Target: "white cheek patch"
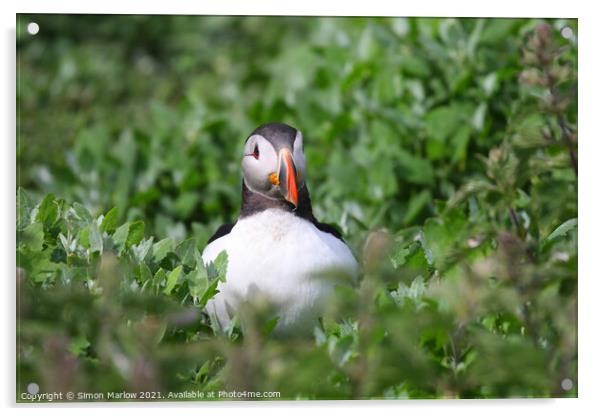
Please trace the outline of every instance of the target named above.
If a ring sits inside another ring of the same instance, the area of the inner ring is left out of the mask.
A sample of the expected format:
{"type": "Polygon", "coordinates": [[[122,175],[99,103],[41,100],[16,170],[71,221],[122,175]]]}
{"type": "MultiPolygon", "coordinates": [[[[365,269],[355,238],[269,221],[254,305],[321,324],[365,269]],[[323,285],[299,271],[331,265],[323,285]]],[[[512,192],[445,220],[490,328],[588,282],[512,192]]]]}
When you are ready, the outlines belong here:
{"type": "Polygon", "coordinates": [[[250,189],[259,192],[265,192],[270,190],[273,186],[269,180],[269,175],[277,170],[278,160],[276,152],[270,143],[262,135],[253,135],[247,141],[245,145],[244,154],[242,164],[244,178],[245,182],[250,189]],[[255,145],[258,147],[259,155],[257,159],[253,156],[255,145]]]}
{"type": "Polygon", "coordinates": [[[304,154],[303,149],[303,137],[301,132],[297,130],[297,135],[296,135],[293,147],[293,157],[298,174],[298,183],[302,183],[304,181],[305,173],[305,167],[306,163],[304,154]]]}

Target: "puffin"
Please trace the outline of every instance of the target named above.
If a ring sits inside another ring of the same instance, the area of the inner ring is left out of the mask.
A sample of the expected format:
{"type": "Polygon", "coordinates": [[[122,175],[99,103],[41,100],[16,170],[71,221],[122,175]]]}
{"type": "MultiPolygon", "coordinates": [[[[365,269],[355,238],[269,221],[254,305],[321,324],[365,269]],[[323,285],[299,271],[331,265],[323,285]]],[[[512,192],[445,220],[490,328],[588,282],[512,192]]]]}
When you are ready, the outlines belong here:
{"type": "Polygon", "coordinates": [[[307,335],[312,333],[336,284],[353,284],[358,274],[358,263],[336,227],[318,221],[313,214],[309,192],[305,180],[306,164],[302,132],[284,123],[267,123],[256,128],[245,140],[242,158],[242,201],[239,217],[234,223],[221,225],[210,239],[202,253],[203,262],[208,265],[224,250],[228,257],[225,281],[218,284],[218,292],[206,305],[206,311],[222,329],[226,328],[245,302],[253,302],[259,295],[268,301],[278,319],[271,333],[275,335],[307,335]]]}

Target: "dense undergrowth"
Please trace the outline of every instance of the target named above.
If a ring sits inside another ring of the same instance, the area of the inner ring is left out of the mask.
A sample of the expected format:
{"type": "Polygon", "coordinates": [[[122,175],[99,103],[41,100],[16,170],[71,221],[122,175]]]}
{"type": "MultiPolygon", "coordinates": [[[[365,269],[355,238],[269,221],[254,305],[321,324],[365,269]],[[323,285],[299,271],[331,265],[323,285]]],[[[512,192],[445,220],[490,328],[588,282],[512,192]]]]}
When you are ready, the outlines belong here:
{"type": "Polygon", "coordinates": [[[158,391],[163,393],[186,391],[279,391],[281,399],[310,398],[574,397],[577,393],[577,113],[576,22],[509,19],[459,19],[229,18],[118,16],[19,16],[18,83],[17,297],[17,400],[30,382],[38,382],[41,391],[158,391]],[[363,268],[357,288],[340,287],[311,338],[280,339],[269,336],[275,322],[268,305],[252,304],[224,332],[217,329],[202,309],[226,276],[227,255],[205,268],[199,258],[206,240],[221,222],[235,220],[240,202],[239,156],[244,138],[253,128],[266,121],[285,121],[304,131],[308,183],[318,219],[338,225],[363,268]],[[40,35],[28,36],[22,26],[32,18],[41,25],[40,35]]]}

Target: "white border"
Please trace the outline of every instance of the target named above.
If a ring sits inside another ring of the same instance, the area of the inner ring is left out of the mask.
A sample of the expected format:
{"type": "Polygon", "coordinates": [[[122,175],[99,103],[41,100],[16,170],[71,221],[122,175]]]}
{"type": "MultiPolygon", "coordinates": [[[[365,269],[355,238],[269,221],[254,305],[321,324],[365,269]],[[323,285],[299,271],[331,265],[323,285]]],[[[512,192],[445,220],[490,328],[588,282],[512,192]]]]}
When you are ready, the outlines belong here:
{"type": "Polygon", "coordinates": [[[241,0],[232,0],[209,2],[177,0],[151,2],[142,0],[109,0],[94,2],[62,0],[54,0],[50,2],[42,0],[20,1],[17,10],[23,13],[39,13],[43,12],[62,13],[111,13],[134,14],[222,14],[245,15],[332,15],[359,16],[363,15],[382,16],[449,16],[478,17],[483,16],[494,17],[577,17],[578,9],[575,2],[549,1],[536,4],[522,0],[506,0],[483,6],[478,1],[433,1],[429,0],[401,2],[386,0],[331,2],[316,0],[285,2],[278,0],[263,0],[259,1],[241,0]]]}
{"type": "MultiPolygon", "coordinates": [[[[15,166],[15,13],[41,13],[199,14],[322,15],[360,15],[532,17],[579,17],[579,131],[580,135],[579,166],[580,179],[579,212],[580,231],[579,238],[579,399],[547,400],[429,401],[393,402],[331,402],[215,403],[147,404],[140,410],[147,414],[164,414],[167,407],[178,407],[181,412],[199,412],[213,415],[232,412],[251,411],[265,415],[287,413],[304,415],[311,412],[363,414],[372,410],[392,414],[405,413],[451,415],[507,415],[521,410],[536,414],[565,415],[569,412],[588,414],[594,409],[600,409],[598,387],[602,386],[600,308],[602,292],[600,265],[596,260],[602,247],[598,242],[602,236],[599,174],[602,155],[602,126],[598,123],[602,93],[599,86],[602,69],[600,64],[601,16],[596,12],[595,2],[506,0],[493,2],[463,0],[403,2],[396,3],[392,0],[376,0],[352,2],[327,3],[323,0],[307,0],[292,3],[275,0],[224,0],[213,3],[187,0],[151,1],[133,0],[108,0],[93,2],[61,0],[21,0],[16,4],[2,4],[0,19],[3,24],[1,48],[2,64],[0,114],[4,135],[1,154],[3,159],[1,189],[4,198],[1,204],[3,233],[0,250],[4,267],[3,309],[5,313],[3,339],[0,343],[3,373],[0,379],[3,406],[13,407],[9,412],[20,411],[14,408],[15,358],[14,294],[15,166]]],[[[78,406],[53,405],[39,409],[46,414],[61,414],[70,412],[99,414],[140,407],[135,404],[107,404],[78,406]]],[[[31,409],[21,406],[20,410],[29,413],[31,409]]]]}

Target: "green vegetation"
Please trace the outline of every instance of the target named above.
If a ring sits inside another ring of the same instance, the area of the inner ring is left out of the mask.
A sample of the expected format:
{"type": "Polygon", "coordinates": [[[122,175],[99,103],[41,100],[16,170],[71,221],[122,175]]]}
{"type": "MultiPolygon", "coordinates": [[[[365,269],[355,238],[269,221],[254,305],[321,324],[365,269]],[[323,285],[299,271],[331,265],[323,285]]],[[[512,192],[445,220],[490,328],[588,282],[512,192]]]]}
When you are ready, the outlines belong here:
{"type": "Polygon", "coordinates": [[[17,285],[18,289],[17,400],[30,382],[39,383],[41,392],[159,391],[164,393],[187,391],[279,391],[282,399],[383,398],[575,397],[577,393],[577,60],[576,21],[509,19],[282,18],[19,15],[17,37],[18,93],[17,285]],[[244,139],[259,123],[281,120],[303,130],[308,164],[307,178],[317,218],[338,225],[363,268],[357,288],[340,288],[312,339],[279,339],[269,336],[274,321],[266,305],[253,305],[222,334],[202,311],[227,271],[227,256],[204,268],[199,253],[218,224],[235,220],[240,203],[240,156],[244,139]],[[25,25],[32,20],[40,24],[39,35],[26,34],[25,25]],[[561,387],[565,378],[574,382],[567,391],[561,387]]]}

